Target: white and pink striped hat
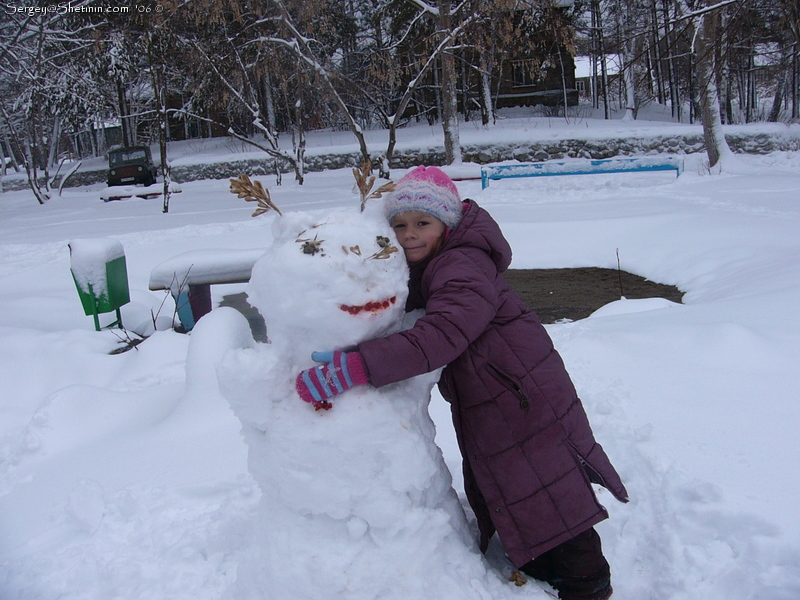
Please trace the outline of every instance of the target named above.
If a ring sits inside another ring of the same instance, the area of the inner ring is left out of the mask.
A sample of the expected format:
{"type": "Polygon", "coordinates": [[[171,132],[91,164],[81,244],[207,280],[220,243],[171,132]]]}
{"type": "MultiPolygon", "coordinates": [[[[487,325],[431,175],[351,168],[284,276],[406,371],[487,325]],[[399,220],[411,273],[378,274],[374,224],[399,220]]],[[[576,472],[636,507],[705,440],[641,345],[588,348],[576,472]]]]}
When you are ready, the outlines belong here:
{"type": "Polygon", "coordinates": [[[391,222],[392,218],[400,213],[408,211],[421,211],[430,214],[438,219],[452,230],[462,218],[462,203],[457,189],[451,178],[436,166],[427,167],[420,165],[399,180],[395,189],[386,199],[384,203],[386,217],[391,222]]]}

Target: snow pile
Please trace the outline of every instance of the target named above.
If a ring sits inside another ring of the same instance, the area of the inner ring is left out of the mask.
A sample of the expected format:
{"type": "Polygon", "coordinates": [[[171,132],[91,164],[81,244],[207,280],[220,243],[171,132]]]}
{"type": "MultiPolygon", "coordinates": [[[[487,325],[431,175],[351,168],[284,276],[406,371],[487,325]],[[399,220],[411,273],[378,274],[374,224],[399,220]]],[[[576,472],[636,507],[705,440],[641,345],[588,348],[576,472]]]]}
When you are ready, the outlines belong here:
{"type": "Polygon", "coordinates": [[[124,256],[124,250],[122,245],[119,241],[109,238],[72,239],[68,244],[70,251],[71,269],[76,282],[85,293],[93,293],[97,299],[107,294],[108,287],[106,265],[110,261],[124,256]]]}
{"type": "Polygon", "coordinates": [[[263,249],[247,250],[214,249],[209,250],[186,252],[167,260],[155,267],[151,273],[149,284],[150,289],[165,289],[186,284],[217,282],[240,282],[249,280],[253,266],[263,253],[263,249]]]}
{"type": "MultiPolygon", "coordinates": [[[[435,429],[426,409],[438,372],[377,390],[368,386],[355,388],[333,400],[333,409],[319,412],[300,400],[293,386],[297,371],[312,366],[311,351],[345,347],[399,329],[403,322],[407,274],[404,257],[379,209],[360,214],[355,209],[326,213],[293,213],[275,220],[273,245],[255,266],[247,294],[266,319],[269,344],[252,344],[245,319],[230,309],[218,309],[202,319],[192,337],[188,364],[228,347],[218,369],[220,388],[242,423],[242,431],[249,450],[248,469],[262,490],[259,506],[249,521],[251,536],[243,547],[232,597],[275,600],[312,598],[389,599],[462,597],[467,598],[491,597],[490,588],[500,586],[499,579],[488,577],[485,564],[475,546],[439,448],[434,443],[435,429]]],[[[204,368],[189,368],[187,378],[203,377],[204,368]]]]}
{"type": "MultiPolygon", "coordinates": [[[[474,561],[452,512],[434,507],[440,487],[425,488],[421,480],[439,482],[422,404],[428,382],[402,402],[393,396],[380,403],[350,391],[323,414],[299,402],[272,401],[291,390],[292,371],[312,364],[308,356],[285,341],[303,329],[270,323],[273,344],[255,344],[239,313],[216,306],[224,295],[243,292],[244,284],[211,286],[215,307],[188,336],[161,330],[127,353],[108,355],[120,345],[119,330],[95,331],[79,305],[66,241],[86,237],[114,237],[125,246],[132,303],[140,303],[167,318],[172,312],[169,295],[146,289],[152,269],[170,257],[189,251],[268,248],[273,215],[250,219],[252,208],[230,194],[228,180],[187,182],[165,216],[153,201],[100,202],[97,187],[69,188],[42,208],[29,192],[5,192],[0,203],[0,559],[1,600],[228,600],[238,593],[269,597],[272,561],[309,583],[276,580],[278,585],[313,592],[317,600],[387,595],[444,600],[548,600],[534,581],[519,589],[505,581],[511,570],[495,538],[485,561],[474,561]],[[249,434],[271,452],[262,458],[260,479],[282,483],[263,499],[248,466],[248,449],[228,398],[248,412],[249,434]],[[385,503],[407,529],[384,530],[379,508],[385,503]],[[446,515],[448,520],[428,519],[422,539],[409,539],[419,515],[446,515]],[[370,580],[361,572],[370,544],[378,565],[370,580]],[[446,588],[459,564],[468,565],[468,574],[446,588]],[[319,590],[321,573],[331,574],[334,589],[319,590]],[[327,497],[309,510],[310,498],[324,487],[327,497]],[[346,592],[339,593],[347,573],[359,568],[346,592]],[[341,459],[337,472],[322,469],[334,460],[341,459]],[[328,442],[332,434],[340,438],[341,450],[328,442]],[[431,593],[408,592],[416,583],[431,593]],[[393,551],[403,559],[385,562],[393,551]],[[428,546],[440,548],[432,560],[428,546]]],[[[800,597],[800,530],[797,425],[800,420],[800,317],[800,152],[738,157],[740,163],[710,177],[701,156],[687,156],[684,175],[619,174],[503,180],[482,191],[479,179],[457,182],[462,196],[474,198],[496,217],[514,250],[513,268],[617,267],[685,290],[683,306],[656,300],[619,300],[583,320],[548,327],[586,406],[593,428],[632,493],[625,506],[598,496],[613,514],[598,527],[613,573],[616,600],[793,600],[800,597]]],[[[312,223],[355,203],[351,169],[308,174],[303,187],[288,181],[270,191],[288,218],[295,211],[317,211],[312,223]]],[[[567,139],[574,129],[601,128],[608,134],[666,135],[685,126],[586,121],[541,120],[538,127],[508,118],[501,129],[463,131],[489,145],[512,134],[567,139]]],[[[461,460],[446,403],[434,392],[428,409],[436,426],[436,440],[460,495],[461,460]]],[[[288,275],[281,279],[298,307],[275,308],[278,320],[310,306],[313,289],[288,275]]],[[[303,256],[296,231],[286,231],[286,258],[322,269],[321,255],[303,256]]],[[[342,243],[360,246],[363,256],[376,246],[376,234],[355,233],[342,243]]],[[[407,140],[428,148],[430,129],[409,128],[407,140]]],[[[447,169],[453,175],[480,176],[478,164],[447,169]]],[[[338,301],[362,307],[380,296],[368,294],[338,301]]],[[[345,286],[350,276],[340,267],[331,274],[345,286]]],[[[268,314],[271,295],[257,303],[268,314]]]]}

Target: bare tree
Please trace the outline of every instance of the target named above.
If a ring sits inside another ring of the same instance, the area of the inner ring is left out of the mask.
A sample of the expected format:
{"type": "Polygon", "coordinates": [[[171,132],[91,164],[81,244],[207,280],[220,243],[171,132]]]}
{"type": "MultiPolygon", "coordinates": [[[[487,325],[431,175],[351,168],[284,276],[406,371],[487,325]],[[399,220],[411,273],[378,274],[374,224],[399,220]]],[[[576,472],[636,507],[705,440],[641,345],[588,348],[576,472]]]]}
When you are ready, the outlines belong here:
{"type": "Polygon", "coordinates": [[[278,20],[284,31],[284,36],[263,37],[262,41],[282,46],[295,54],[297,58],[313,71],[329,96],[338,108],[348,127],[356,138],[359,145],[362,161],[370,161],[369,150],[363,133],[363,129],[354,116],[335,84],[335,76],[336,70],[328,67],[328,62],[315,51],[316,40],[305,35],[301,31],[296,25],[294,19],[282,0],[270,0],[277,9],[278,13],[276,17],[269,17],[270,21],[278,20]]]}
{"type": "MultiPolygon", "coordinates": [[[[51,197],[54,179],[59,174],[56,165],[65,124],[69,124],[88,114],[95,99],[95,90],[87,86],[81,61],[93,45],[92,33],[97,26],[91,22],[82,22],[68,13],[28,11],[6,11],[0,24],[0,77],[7,92],[1,99],[4,133],[22,158],[31,190],[39,203],[44,204],[51,197]]],[[[79,2],[74,6],[84,6],[88,2],[79,2]]]]}
{"type": "Polygon", "coordinates": [[[722,158],[732,154],[723,133],[717,79],[719,74],[716,47],[720,39],[719,11],[723,6],[738,0],[701,0],[705,5],[691,11],[684,0],[678,0],[679,7],[684,17],[692,28],[694,35],[694,53],[696,57],[698,76],[698,96],[700,105],[705,144],[710,168],[716,167],[722,158]]]}

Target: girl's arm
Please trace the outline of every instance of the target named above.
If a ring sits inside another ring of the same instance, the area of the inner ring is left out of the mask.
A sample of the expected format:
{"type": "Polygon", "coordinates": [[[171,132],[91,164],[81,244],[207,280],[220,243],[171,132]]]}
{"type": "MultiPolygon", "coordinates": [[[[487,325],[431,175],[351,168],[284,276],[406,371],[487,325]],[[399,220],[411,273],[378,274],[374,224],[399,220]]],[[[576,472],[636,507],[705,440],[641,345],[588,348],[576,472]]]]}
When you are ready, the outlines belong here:
{"type": "Polygon", "coordinates": [[[498,271],[484,252],[465,252],[448,252],[432,262],[428,267],[431,272],[425,274],[430,294],[426,303],[426,314],[409,330],[359,344],[359,350],[365,362],[370,383],[378,387],[437,369],[451,362],[465,351],[467,347],[485,331],[497,312],[498,297],[494,282],[498,271]]]}

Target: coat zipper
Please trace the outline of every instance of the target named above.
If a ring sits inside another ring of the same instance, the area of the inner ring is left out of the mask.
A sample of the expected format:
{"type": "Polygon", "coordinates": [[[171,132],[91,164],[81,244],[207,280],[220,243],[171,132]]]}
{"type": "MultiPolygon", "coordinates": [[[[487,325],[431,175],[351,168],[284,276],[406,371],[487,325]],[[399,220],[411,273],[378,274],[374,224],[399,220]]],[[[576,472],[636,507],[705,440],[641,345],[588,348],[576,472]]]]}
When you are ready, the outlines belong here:
{"type": "Polygon", "coordinates": [[[526,411],[529,407],[530,403],[527,397],[519,385],[515,381],[492,365],[490,364],[487,366],[502,380],[510,387],[512,388],[519,398],[520,408],[526,411]]]}

